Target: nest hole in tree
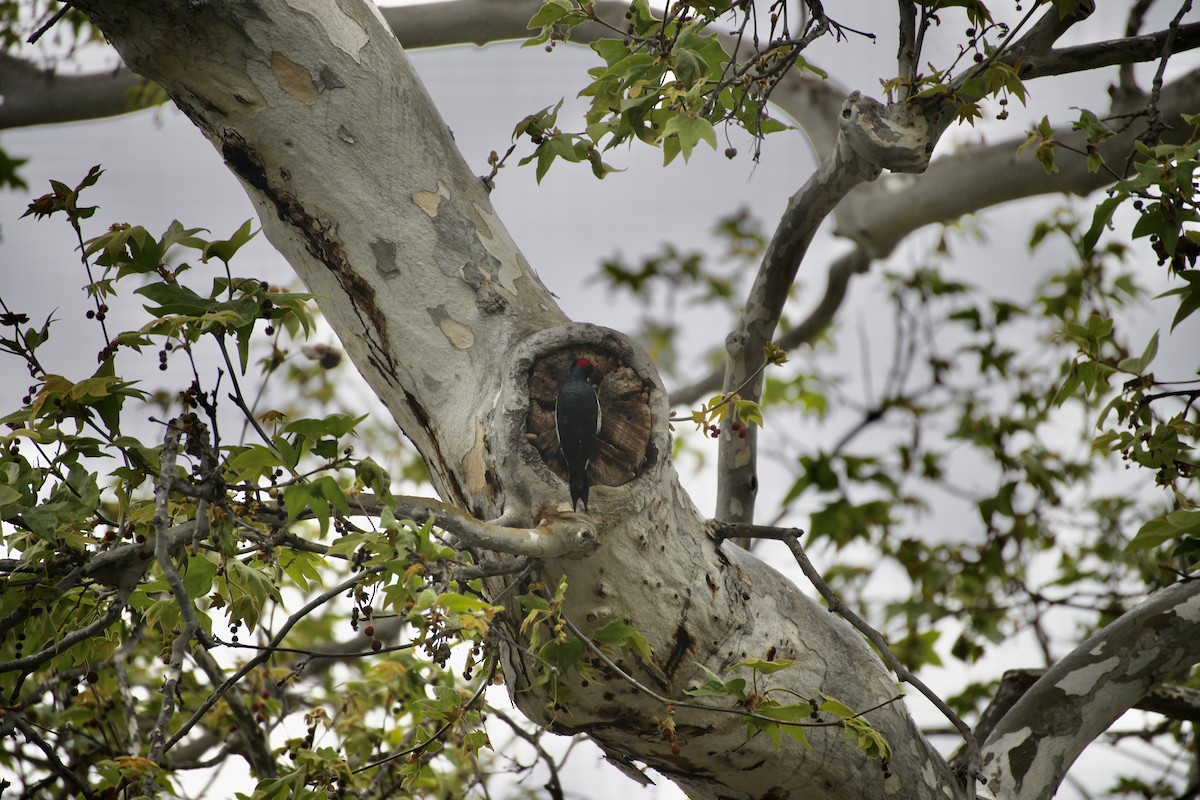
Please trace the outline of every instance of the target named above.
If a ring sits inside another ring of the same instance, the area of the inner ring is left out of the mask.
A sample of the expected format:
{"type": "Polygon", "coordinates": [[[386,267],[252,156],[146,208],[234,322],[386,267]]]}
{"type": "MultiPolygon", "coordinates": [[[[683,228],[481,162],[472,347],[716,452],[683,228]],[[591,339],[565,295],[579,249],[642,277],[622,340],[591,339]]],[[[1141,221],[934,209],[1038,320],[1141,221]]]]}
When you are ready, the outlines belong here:
{"type": "Polygon", "coordinates": [[[586,358],[595,366],[590,382],[599,399],[602,426],[598,438],[597,452],[589,467],[592,485],[620,486],[636,478],[646,463],[651,442],[652,422],[649,400],[651,387],[634,370],[613,356],[594,349],[565,348],[539,359],[530,371],[527,437],[544,462],[554,474],[566,481],[568,477],[566,464],[561,454],[555,423],[555,406],[559,390],[577,358],[586,358]]]}

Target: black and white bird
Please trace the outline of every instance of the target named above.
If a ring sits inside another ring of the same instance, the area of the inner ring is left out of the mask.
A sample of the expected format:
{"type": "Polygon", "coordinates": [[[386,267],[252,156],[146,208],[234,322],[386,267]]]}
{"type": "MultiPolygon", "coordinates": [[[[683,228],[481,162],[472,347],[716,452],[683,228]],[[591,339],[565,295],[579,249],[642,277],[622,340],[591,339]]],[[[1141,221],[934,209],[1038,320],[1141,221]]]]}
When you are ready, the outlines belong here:
{"type": "Polygon", "coordinates": [[[561,452],[568,469],[568,481],[573,511],[581,501],[587,511],[590,482],[588,469],[595,452],[597,440],[601,427],[601,413],[598,398],[588,381],[594,370],[594,366],[588,359],[579,357],[571,368],[569,375],[560,388],[555,409],[556,426],[561,452]]]}

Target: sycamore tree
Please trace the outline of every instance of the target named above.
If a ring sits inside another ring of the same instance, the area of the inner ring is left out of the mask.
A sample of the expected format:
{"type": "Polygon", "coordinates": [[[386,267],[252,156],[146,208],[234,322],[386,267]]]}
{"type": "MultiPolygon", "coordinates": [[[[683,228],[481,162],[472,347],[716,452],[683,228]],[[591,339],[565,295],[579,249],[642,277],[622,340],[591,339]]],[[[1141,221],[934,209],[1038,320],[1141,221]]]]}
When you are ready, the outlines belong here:
{"type": "MultiPolygon", "coordinates": [[[[29,387],[18,408],[3,410],[0,678],[4,781],[21,797],[173,796],[203,791],[204,773],[241,760],[254,778],[236,790],[244,797],[484,796],[505,763],[498,732],[509,728],[543,760],[549,796],[568,793],[542,734],[586,736],[635,781],[664,777],[695,798],[1051,797],[1080,752],[1107,732],[1151,742],[1166,763],[1100,788],[1135,797],[1194,797],[1200,612],[1194,374],[1157,374],[1157,349],[1200,305],[1195,194],[1200,73],[1168,70],[1200,37],[1185,2],[1154,17],[1151,3],[1132,3],[1124,37],[1090,38],[1087,0],[1013,4],[900,0],[879,23],[899,46],[874,86],[846,87],[809,49],[832,40],[848,55],[883,32],[848,27],[819,3],[454,1],[379,10],[367,2],[80,0],[67,5],[6,5],[0,124],[9,127],[105,116],[170,99],[212,143],[258,210],[260,230],[304,282],[300,293],[240,273],[236,253],[255,233],[252,222],[222,238],[185,222],[150,231],[133,221],[102,227],[88,198],[102,168],[33,191],[27,216],[72,229],[89,296],[95,371],[68,375],[42,356],[58,324],[42,309],[2,308],[5,373],[29,387]],[[770,164],[772,140],[804,132],[818,159],[767,236],[736,214],[717,226],[730,251],[720,262],[681,249],[603,265],[605,280],[637,301],[681,295],[733,309],[737,322],[713,341],[713,373],[675,376],[669,393],[646,346],[664,363],[676,343],[664,324],[632,335],[568,320],[503,227],[488,198],[513,170],[587,170],[610,182],[620,147],[659,147],[668,163],[725,138],[743,130],[751,146],[725,154],[770,164]],[[568,121],[553,103],[515,114],[512,149],[494,154],[484,175],[468,169],[403,48],[516,38],[542,48],[590,46],[596,66],[578,81],[587,113],[568,121]],[[1044,282],[1025,303],[987,296],[952,276],[954,261],[935,249],[914,270],[886,272],[886,258],[916,230],[1011,200],[1063,191],[1091,199],[1032,224],[1033,244],[1062,240],[1071,259],[1045,266],[1044,282]],[[781,469],[762,430],[844,399],[845,388],[804,353],[854,352],[834,322],[854,275],[871,272],[886,289],[894,322],[885,381],[830,447],[793,444],[781,469]],[[557,389],[576,357],[589,358],[602,417],[587,509],[571,510],[554,420],[557,389]],[[941,152],[949,129],[1009,113],[1039,82],[1079,71],[1113,84],[1109,108],[1070,108],[999,140],[941,152]],[[1043,652],[1028,668],[945,697],[916,673],[949,658],[969,673],[1031,630],[1043,652]],[[20,40],[111,44],[125,66],[93,74],[55,76],[20,40]],[[674,464],[715,441],[716,516],[705,518],[681,486],[674,464]],[[951,492],[975,510],[975,530],[928,536],[921,512],[951,492]],[[392,419],[350,414],[336,391],[344,353],[392,419]],[[936,750],[910,715],[904,695],[928,697],[957,739],[951,753],[936,750]],[[1129,334],[1123,311],[1145,293],[1166,295],[1172,310],[1150,336],[1129,334]],[[801,266],[829,273],[823,297],[802,313],[789,302],[801,266]],[[806,580],[800,587],[753,555],[761,539],[781,541],[806,580]],[[190,367],[186,384],[157,388],[129,376],[153,360],[190,367]],[[783,469],[791,486],[778,508],[755,508],[760,474],[783,469]],[[832,260],[809,249],[829,216],[851,247],[832,260]],[[875,570],[896,576],[883,603],[866,591],[875,570]],[[988,475],[983,491],[961,481],[964,458],[988,475]],[[1142,728],[1112,726],[1133,707],[1147,709],[1142,728]],[[342,348],[305,341],[327,323],[342,348]],[[144,309],[127,324],[112,309],[130,301],[144,309]],[[1129,264],[1158,263],[1143,288],[1129,264]],[[1061,608],[1072,611],[1070,631],[1046,623],[1061,608]],[[487,686],[503,684],[519,718],[487,686]],[[413,449],[394,446],[393,421],[413,449]],[[821,575],[804,548],[831,564],[821,575]]],[[[19,160],[4,156],[0,180],[23,191],[19,160]]]]}

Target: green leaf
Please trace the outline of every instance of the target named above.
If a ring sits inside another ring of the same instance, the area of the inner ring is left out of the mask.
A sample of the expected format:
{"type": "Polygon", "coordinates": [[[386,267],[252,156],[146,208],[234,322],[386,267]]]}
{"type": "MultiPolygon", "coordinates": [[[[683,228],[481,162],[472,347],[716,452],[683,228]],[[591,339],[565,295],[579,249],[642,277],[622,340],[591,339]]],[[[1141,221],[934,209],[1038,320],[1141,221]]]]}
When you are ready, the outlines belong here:
{"type": "Polygon", "coordinates": [[[573,637],[568,637],[564,642],[557,639],[550,639],[538,652],[539,657],[552,666],[563,672],[578,664],[586,653],[586,647],[582,641],[573,637]]]}
{"type": "Polygon", "coordinates": [[[22,498],[22,494],[11,486],[4,484],[0,484],[0,508],[16,502],[22,498]]]}
{"type": "Polygon", "coordinates": [[[773,705],[763,704],[756,709],[756,713],[784,722],[799,722],[810,718],[814,712],[812,705],[805,702],[788,705],[773,705]]]}
{"type": "Polygon", "coordinates": [[[174,283],[156,282],[135,290],[135,294],[140,294],[158,304],[157,308],[146,307],[149,312],[158,316],[165,316],[170,314],[193,315],[203,314],[218,303],[211,298],[203,297],[184,285],[174,283]]]}
{"type": "Polygon", "coordinates": [[[1178,294],[1181,298],[1180,304],[1172,323],[1171,329],[1172,331],[1200,307],[1200,271],[1194,270],[1187,270],[1175,275],[1184,281],[1184,285],[1160,294],[1159,298],[1178,294]]]}
{"type": "Polygon", "coordinates": [[[449,612],[459,614],[467,614],[479,612],[493,613],[499,611],[502,607],[492,605],[478,598],[451,592],[438,595],[436,604],[449,612]]]}
{"type": "Polygon", "coordinates": [[[526,29],[535,30],[547,26],[551,26],[558,22],[565,15],[573,10],[572,4],[567,0],[546,0],[530,20],[526,29]]]}
{"type": "Polygon", "coordinates": [[[210,593],[217,570],[216,564],[204,553],[199,553],[194,555],[190,555],[181,573],[184,587],[193,601],[210,593]]]}
{"type": "Polygon", "coordinates": [[[1126,358],[1121,360],[1118,365],[1118,370],[1135,375],[1141,375],[1153,361],[1157,353],[1158,347],[1158,332],[1156,331],[1151,338],[1141,356],[1136,358],[1126,358]]]}
{"type": "Polygon", "coordinates": [[[652,652],[648,641],[634,628],[625,623],[624,620],[614,620],[594,632],[592,638],[597,644],[630,649],[646,662],[652,662],[652,652]]]}
{"type": "Polygon", "coordinates": [[[283,427],[283,432],[297,434],[316,440],[326,436],[340,438],[351,432],[360,423],[367,418],[366,414],[357,417],[346,414],[336,413],[319,419],[311,418],[300,419],[288,423],[283,427]]]}
{"type": "MultiPolygon", "coordinates": [[[[676,137],[685,162],[688,160],[696,144],[704,140],[715,150],[717,146],[716,136],[711,122],[700,117],[691,116],[687,114],[679,114],[672,117],[667,123],[663,132],[663,138],[676,137]]],[[[664,164],[669,163],[669,159],[665,159],[664,164]]]]}
{"type": "Polygon", "coordinates": [[[722,680],[718,675],[699,662],[695,662],[696,666],[706,674],[707,680],[699,686],[683,692],[687,695],[695,697],[715,696],[730,697],[739,700],[746,700],[745,690],[746,680],[742,678],[735,678],[727,682],[722,680]]]}
{"type": "Polygon", "coordinates": [[[1085,257],[1090,257],[1094,252],[1095,246],[1100,236],[1109,226],[1115,210],[1127,199],[1128,195],[1124,193],[1117,193],[1098,204],[1094,213],[1091,226],[1081,239],[1082,250],[1085,257]]]}
{"type": "Polygon", "coordinates": [[[825,701],[819,708],[820,711],[832,714],[843,719],[847,719],[854,716],[854,712],[851,708],[840,701],[822,692],[821,694],[825,701]]]}
{"type": "Polygon", "coordinates": [[[205,263],[212,257],[216,257],[227,265],[237,251],[257,234],[251,230],[252,226],[251,220],[246,220],[229,239],[209,243],[202,249],[202,259],[205,263]]]}
{"type": "Polygon", "coordinates": [[[291,550],[279,557],[279,562],[285,574],[289,576],[302,591],[308,591],[310,586],[322,584],[323,579],[321,568],[324,560],[317,554],[299,550],[291,550]]]}
{"type": "Polygon", "coordinates": [[[733,667],[748,667],[757,672],[763,674],[773,674],[784,670],[796,665],[799,662],[789,659],[779,659],[771,661],[755,658],[751,658],[736,663],[733,667]]]}
{"type": "Polygon", "coordinates": [[[672,53],[672,60],[673,70],[676,76],[686,87],[690,87],[699,82],[704,80],[707,72],[705,60],[699,54],[677,44],[672,53]]]}
{"type": "Polygon", "coordinates": [[[779,750],[782,744],[781,727],[779,724],[768,723],[755,719],[751,719],[748,724],[747,737],[748,742],[756,733],[760,731],[766,734],[775,751],[779,750]]]}
{"type": "Polygon", "coordinates": [[[520,605],[528,611],[533,611],[548,612],[551,608],[548,600],[540,595],[530,594],[526,594],[517,598],[520,605]]]}
{"type": "Polygon", "coordinates": [[[1178,510],[1168,514],[1163,518],[1150,520],[1143,524],[1136,535],[1125,548],[1125,553],[1132,553],[1157,547],[1167,542],[1187,536],[1193,537],[1200,536],[1200,510],[1178,510]]]}

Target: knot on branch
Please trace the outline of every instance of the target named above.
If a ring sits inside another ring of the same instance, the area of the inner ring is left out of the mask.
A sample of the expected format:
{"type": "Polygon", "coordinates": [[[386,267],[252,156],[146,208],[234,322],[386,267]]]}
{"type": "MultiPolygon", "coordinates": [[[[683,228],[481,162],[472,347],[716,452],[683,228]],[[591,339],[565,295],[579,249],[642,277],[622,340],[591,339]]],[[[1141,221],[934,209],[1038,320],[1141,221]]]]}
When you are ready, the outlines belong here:
{"type": "Polygon", "coordinates": [[[858,158],[876,168],[874,178],[882,168],[894,172],[921,173],[927,168],[934,142],[928,123],[915,116],[903,104],[885,106],[874,99],[855,91],[843,102],[839,116],[840,139],[858,158]]]}
{"type": "Polygon", "coordinates": [[[569,515],[539,522],[538,531],[549,542],[556,542],[559,546],[547,547],[546,557],[556,557],[579,558],[597,549],[599,541],[596,529],[589,523],[569,515]]]}

